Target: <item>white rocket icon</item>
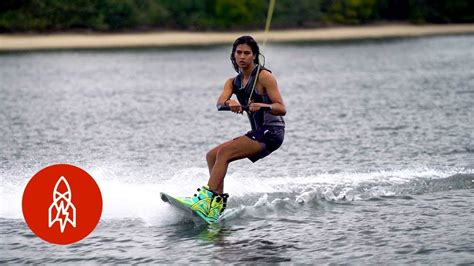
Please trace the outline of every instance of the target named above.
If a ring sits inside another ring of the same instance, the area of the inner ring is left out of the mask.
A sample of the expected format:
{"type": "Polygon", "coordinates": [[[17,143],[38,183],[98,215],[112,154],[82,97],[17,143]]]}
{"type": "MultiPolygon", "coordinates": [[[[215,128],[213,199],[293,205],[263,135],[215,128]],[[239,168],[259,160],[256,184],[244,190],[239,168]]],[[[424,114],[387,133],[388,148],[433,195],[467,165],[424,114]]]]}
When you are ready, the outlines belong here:
{"type": "Polygon", "coordinates": [[[60,225],[61,234],[63,233],[68,222],[75,228],[76,226],[76,209],[72,201],[72,193],[69,185],[65,177],[61,176],[55,185],[53,193],[53,201],[49,208],[48,217],[48,227],[51,228],[57,221],[60,225]]]}

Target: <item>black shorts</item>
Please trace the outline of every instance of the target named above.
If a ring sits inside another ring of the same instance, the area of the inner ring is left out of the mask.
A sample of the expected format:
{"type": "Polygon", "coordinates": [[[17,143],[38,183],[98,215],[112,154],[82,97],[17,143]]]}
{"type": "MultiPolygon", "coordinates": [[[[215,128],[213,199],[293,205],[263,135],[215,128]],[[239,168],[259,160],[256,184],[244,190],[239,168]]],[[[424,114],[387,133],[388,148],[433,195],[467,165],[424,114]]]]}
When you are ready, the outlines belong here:
{"type": "Polygon", "coordinates": [[[278,126],[263,126],[258,129],[250,131],[244,135],[263,144],[264,149],[258,154],[249,158],[252,162],[256,162],[256,161],[265,157],[271,153],[279,148],[283,142],[284,138],[285,128],[278,126]]]}

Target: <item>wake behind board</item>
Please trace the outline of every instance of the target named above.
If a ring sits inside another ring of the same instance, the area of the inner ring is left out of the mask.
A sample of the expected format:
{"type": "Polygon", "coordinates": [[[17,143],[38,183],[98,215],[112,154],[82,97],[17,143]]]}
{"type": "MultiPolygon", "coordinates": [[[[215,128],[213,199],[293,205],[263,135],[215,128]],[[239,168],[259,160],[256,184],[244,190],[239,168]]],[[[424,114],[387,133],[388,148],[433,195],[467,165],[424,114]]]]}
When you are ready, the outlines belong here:
{"type": "Polygon", "coordinates": [[[213,221],[199,213],[194,211],[188,206],[184,204],[179,201],[174,197],[167,194],[163,192],[160,192],[160,196],[163,201],[168,203],[182,212],[195,218],[198,218],[199,221],[204,222],[208,224],[211,224],[215,222],[213,221]]]}

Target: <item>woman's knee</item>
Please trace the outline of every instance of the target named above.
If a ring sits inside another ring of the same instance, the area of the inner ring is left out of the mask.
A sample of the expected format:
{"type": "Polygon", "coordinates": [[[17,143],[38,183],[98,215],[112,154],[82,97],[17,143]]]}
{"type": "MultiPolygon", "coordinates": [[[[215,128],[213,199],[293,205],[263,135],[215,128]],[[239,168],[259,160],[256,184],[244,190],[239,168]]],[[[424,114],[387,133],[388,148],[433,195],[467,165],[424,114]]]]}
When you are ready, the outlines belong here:
{"type": "Polygon", "coordinates": [[[219,149],[218,148],[216,155],[216,159],[219,160],[227,162],[229,162],[232,160],[233,152],[233,151],[231,147],[223,147],[219,149]]]}
{"type": "Polygon", "coordinates": [[[211,161],[215,161],[218,149],[217,147],[214,148],[208,151],[206,155],[206,159],[208,162],[211,161]]]}

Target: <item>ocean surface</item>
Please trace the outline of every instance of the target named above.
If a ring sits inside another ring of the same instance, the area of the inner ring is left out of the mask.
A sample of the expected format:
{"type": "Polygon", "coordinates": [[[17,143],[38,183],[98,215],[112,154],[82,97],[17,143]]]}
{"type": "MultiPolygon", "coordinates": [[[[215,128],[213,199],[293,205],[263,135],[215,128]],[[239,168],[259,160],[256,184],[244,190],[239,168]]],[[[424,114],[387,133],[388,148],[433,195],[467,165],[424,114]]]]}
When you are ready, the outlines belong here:
{"type": "Polygon", "coordinates": [[[216,110],[215,103],[226,79],[235,75],[229,61],[230,46],[123,50],[22,52],[0,54],[0,263],[268,263],[277,262],[331,264],[474,264],[474,35],[327,43],[269,44],[265,49],[266,65],[276,76],[287,108],[285,140],[281,148],[268,157],[253,164],[247,159],[231,163],[224,188],[230,195],[228,208],[221,223],[210,226],[194,223],[158,199],[160,190],[175,195],[192,195],[195,189],[207,182],[206,152],[215,145],[243,134],[250,128],[246,117],[216,110]],[[88,237],[77,243],[65,246],[50,244],[35,236],[24,222],[21,207],[22,193],[29,179],[44,166],[66,162],[81,167],[94,177],[103,194],[103,213],[98,226],[88,237]]]}

